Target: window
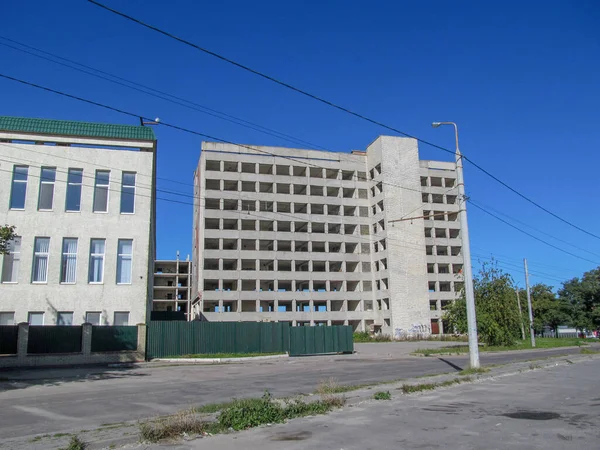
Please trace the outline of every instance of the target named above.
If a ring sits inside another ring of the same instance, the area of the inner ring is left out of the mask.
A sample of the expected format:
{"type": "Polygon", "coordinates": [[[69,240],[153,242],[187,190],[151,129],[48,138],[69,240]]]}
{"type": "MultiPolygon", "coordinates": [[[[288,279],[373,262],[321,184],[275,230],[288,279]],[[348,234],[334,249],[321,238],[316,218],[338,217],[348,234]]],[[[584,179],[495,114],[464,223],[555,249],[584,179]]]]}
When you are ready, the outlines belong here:
{"type": "Polygon", "coordinates": [[[94,212],[108,212],[109,181],[110,183],[110,171],[96,170],[93,209],[94,212]]]}
{"type": "Polygon", "coordinates": [[[14,325],[14,312],[0,312],[0,326],[10,325],[14,325]]]}
{"type": "Polygon", "coordinates": [[[121,201],[120,210],[121,214],[134,214],[135,195],[136,172],[123,172],[122,176],[121,197],[121,201]]]}
{"type": "Polygon", "coordinates": [[[41,168],[40,185],[38,203],[38,210],[52,210],[53,206],[54,187],[55,183],[56,173],[56,168],[44,167],[41,168]]]}
{"type": "Polygon", "coordinates": [[[86,323],[89,323],[93,325],[100,325],[100,321],[101,313],[99,312],[86,312],[86,320],[85,318],[86,323]]]}
{"type": "Polygon", "coordinates": [[[28,315],[28,321],[29,325],[44,325],[44,313],[42,312],[30,312],[28,315]]]}
{"type": "Polygon", "coordinates": [[[131,284],[132,276],[131,278],[132,268],[132,240],[128,239],[119,239],[118,244],[117,269],[117,284],[131,284]]]}
{"type": "Polygon", "coordinates": [[[2,274],[1,283],[16,283],[18,279],[18,274],[20,263],[21,241],[21,237],[15,237],[12,241],[8,242],[7,249],[8,253],[4,255],[3,260],[2,274]]]}
{"type": "Polygon", "coordinates": [[[114,325],[117,326],[124,326],[128,325],[129,321],[129,312],[115,312],[114,315],[114,325]]]}
{"type": "Polygon", "coordinates": [[[28,174],[28,166],[14,166],[13,173],[10,202],[10,209],[24,209],[25,205],[26,193],[28,174]]]}
{"type": "Polygon", "coordinates": [[[69,326],[73,325],[73,312],[58,312],[57,315],[57,320],[56,324],[59,326],[69,326]]]}
{"type": "Polygon", "coordinates": [[[64,238],[62,247],[61,270],[61,283],[76,283],[77,250],[78,242],[76,238],[64,238]]]}
{"type": "Polygon", "coordinates": [[[104,266],[105,246],[105,239],[92,239],[90,246],[89,277],[88,279],[89,283],[102,283],[103,281],[104,266]]]}
{"type": "Polygon", "coordinates": [[[50,238],[44,237],[36,237],[34,245],[34,254],[33,267],[32,282],[37,283],[46,283],[47,281],[48,264],[49,250],[50,238]]]}
{"type": "Polygon", "coordinates": [[[81,195],[82,185],[83,169],[69,169],[67,179],[66,204],[66,211],[73,212],[77,212],[81,210],[81,195]]]}

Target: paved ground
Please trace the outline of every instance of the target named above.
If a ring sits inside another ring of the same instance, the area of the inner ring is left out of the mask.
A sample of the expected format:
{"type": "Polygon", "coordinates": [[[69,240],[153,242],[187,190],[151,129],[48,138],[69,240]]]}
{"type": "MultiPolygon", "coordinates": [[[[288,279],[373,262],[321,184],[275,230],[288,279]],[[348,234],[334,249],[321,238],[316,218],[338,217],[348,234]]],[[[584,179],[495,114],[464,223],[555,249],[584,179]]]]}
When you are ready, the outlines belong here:
{"type": "MultiPolygon", "coordinates": [[[[391,401],[371,401],[327,415],[294,420],[286,424],[260,428],[230,435],[215,436],[168,447],[174,449],[209,449],[214,450],[242,448],[249,450],[310,449],[435,449],[599,449],[600,435],[600,359],[595,359],[571,365],[533,371],[507,377],[486,380],[479,383],[461,385],[424,394],[401,396],[395,391],[391,401]]],[[[144,447],[158,449],[163,446],[144,447]]]]}
{"type": "MultiPolygon", "coordinates": [[[[233,397],[256,396],[268,390],[276,397],[313,392],[321,381],[333,377],[341,384],[355,384],[391,380],[461,370],[468,362],[467,356],[456,356],[444,358],[407,356],[414,348],[441,344],[440,343],[422,343],[362,344],[356,346],[357,354],[348,355],[300,358],[234,364],[199,366],[172,366],[111,369],[104,368],[62,369],[34,371],[2,372],[0,378],[11,381],[0,381],[0,441],[10,438],[32,436],[37,434],[67,432],[95,428],[104,424],[135,420],[173,413],[191,406],[228,400],[233,397]]],[[[548,351],[482,354],[482,364],[496,364],[554,355],[579,353],[578,349],[563,348],[548,351]]]]}

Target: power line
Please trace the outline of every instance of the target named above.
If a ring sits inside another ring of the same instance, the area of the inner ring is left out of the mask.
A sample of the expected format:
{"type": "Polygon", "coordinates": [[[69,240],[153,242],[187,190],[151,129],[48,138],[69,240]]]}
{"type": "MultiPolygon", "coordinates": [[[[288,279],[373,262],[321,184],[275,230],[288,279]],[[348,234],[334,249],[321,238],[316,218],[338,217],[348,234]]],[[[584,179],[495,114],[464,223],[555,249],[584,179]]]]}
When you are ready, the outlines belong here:
{"type": "MultiPolygon", "coordinates": [[[[109,7],[95,0],[89,0],[87,1],[110,12],[193,48],[272,82],[324,104],[354,116],[358,118],[416,140],[424,144],[449,153],[454,154],[455,152],[446,148],[414,136],[379,121],[375,120],[301,89],[233,60],[213,51],[207,49],[159,28],[146,23],[131,16],[109,7]]],[[[533,205],[559,220],[584,233],[600,240],[600,236],[590,232],[578,226],[556,214],[541,205],[515,189],[463,154],[463,159],[469,162],[475,167],[506,188],[533,205]]]]}
{"type": "Polygon", "coordinates": [[[325,150],[325,148],[321,146],[272,129],[234,116],[205,106],[174,95],[127,79],[101,70],[51,53],[16,41],[2,36],[0,38],[53,57],[80,66],[93,72],[66,64],[5,43],[0,42],[1,45],[33,56],[113,83],[152,96],[208,115],[214,117],[266,134],[297,144],[325,150]],[[108,75],[108,77],[100,75],[98,73],[108,75]],[[116,80],[123,80],[124,83],[116,80]],[[109,77],[117,78],[115,80],[109,77]]]}
{"type": "Polygon", "coordinates": [[[600,263],[585,258],[563,249],[540,238],[518,227],[503,219],[495,214],[488,211],[470,200],[467,201],[478,209],[502,222],[511,227],[546,245],[551,247],[564,253],[582,260],[598,265],[600,265],[600,263]]]}

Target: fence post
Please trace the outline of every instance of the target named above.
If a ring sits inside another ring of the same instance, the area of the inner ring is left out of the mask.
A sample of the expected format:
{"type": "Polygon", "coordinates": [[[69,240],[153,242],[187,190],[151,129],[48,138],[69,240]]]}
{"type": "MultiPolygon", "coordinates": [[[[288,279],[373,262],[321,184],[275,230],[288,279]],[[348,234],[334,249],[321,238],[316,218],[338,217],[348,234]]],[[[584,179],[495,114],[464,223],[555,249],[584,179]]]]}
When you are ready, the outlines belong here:
{"type": "Polygon", "coordinates": [[[18,324],[17,349],[17,358],[19,361],[23,361],[27,358],[28,346],[29,325],[27,322],[23,322],[18,324]]]}
{"type": "Polygon", "coordinates": [[[137,352],[141,354],[145,360],[146,358],[146,351],[147,329],[147,325],[143,323],[139,323],[137,326],[137,352]]]}
{"type": "Polygon", "coordinates": [[[88,323],[82,323],[82,352],[84,356],[91,356],[92,336],[92,324],[88,323]]]}

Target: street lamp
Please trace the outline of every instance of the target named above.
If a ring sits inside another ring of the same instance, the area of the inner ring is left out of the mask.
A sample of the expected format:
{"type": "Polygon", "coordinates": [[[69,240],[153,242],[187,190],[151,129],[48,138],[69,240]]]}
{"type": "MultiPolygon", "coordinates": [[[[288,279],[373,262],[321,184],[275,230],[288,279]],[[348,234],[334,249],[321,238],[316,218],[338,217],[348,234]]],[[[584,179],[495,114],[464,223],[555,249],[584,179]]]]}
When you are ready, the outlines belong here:
{"type": "Polygon", "coordinates": [[[456,147],[455,157],[456,163],[458,198],[462,203],[459,209],[462,234],[464,268],[463,272],[464,278],[466,299],[467,317],[469,347],[470,363],[471,368],[480,368],[477,328],[472,269],[471,265],[470,248],[467,218],[467,205],[464,187],[463,168],[463,158],[459,149],[458,132],[457,124],[453,122],[433,122],[432,127],[437,128],[443,125],[452,125],[455,131],[456,147]]]}

